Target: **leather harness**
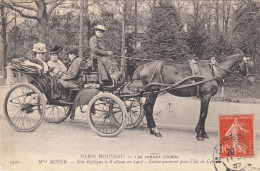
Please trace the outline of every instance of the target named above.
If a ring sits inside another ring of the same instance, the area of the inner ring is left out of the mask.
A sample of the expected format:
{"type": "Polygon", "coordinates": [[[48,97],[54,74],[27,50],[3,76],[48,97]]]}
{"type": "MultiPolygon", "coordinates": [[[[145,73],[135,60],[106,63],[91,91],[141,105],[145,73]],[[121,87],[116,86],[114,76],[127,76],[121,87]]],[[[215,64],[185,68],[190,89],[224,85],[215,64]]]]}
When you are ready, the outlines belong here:
{"type": "MultiPolygon", "coordinates": [[[[161,86],[169,86],[164,83],[164,80],[162,75],[162,71],[163,63],[165,62],[159,62],[156,66],[156,67],[149,81],[149,84],[147,85],[151,85],[153,84],[152,82],[154,79],[156,73],[158,73],[160,78],[161,86]]],[[[211,63],[208,64],[212,66],[211,67],[212,71],[215,77],[216,78],[214,78],[210,80],[214,80],[222,76],[221,75],[221,74],[219,66],[217,63],[217,62],[214,57],[211,59],[211,63]],[[215,71],[214,69],[215,66],[215,71]]],[[[191,60],[190,62],[189,60],[190,67],[192,71],[192,75],[195,77],[202,77],[199,75],[201,75],[199,71],[199,67],[196,61],[195,60],[191,60]]],[[[197,83],[193,80],[194,81],[194,85],[196,85],[197,91],[196,90],[197,94],[196,95],[198,99],[200,95],[199,89],[201,84],[195,84],[197,83]]],[[[150,63],[146,64],[149,65],[150,63]]],[[[221,80],[222,82],[222,79],[221,80]]]]}

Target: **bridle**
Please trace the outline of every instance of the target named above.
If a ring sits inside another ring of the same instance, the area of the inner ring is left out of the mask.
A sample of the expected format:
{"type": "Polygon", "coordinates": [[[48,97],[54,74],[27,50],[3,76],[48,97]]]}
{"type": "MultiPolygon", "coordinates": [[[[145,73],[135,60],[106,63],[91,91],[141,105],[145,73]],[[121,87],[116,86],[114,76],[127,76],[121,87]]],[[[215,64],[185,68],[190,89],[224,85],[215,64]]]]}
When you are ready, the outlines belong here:
{"type": "Polygon", "coordinates": [[[250,58],[248,58],[244,57],[241,65],[238,70],[240,70],[238,71],[242,70],[243,65],[245,65],[246,73],[246,77],[254,75],[255,74],[251,74],[249,71],[248,65],[249,65],[248,61],[250,61],[250,58]]]}

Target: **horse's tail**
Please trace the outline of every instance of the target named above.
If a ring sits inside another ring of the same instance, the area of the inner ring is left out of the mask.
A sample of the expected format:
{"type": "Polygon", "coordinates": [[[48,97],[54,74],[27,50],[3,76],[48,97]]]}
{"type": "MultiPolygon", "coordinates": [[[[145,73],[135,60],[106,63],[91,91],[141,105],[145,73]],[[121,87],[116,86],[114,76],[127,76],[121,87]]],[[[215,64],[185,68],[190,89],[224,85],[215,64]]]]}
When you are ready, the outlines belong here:
{"type": "Polygon", "coordinates": [[[145,66],[146,65],[142,65],[138,67],[135,71],[132,78],[134,80],[140,80],[141,78],[140,77],[140,73],[141,71],[145,66]]]}

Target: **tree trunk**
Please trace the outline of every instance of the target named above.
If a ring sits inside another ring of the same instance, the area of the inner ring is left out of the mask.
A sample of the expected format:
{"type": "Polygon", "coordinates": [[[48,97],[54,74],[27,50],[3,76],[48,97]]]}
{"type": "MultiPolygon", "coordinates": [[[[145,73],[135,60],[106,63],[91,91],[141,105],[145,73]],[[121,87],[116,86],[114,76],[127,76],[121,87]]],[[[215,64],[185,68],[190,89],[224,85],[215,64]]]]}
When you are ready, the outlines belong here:
{"type": "Polygon", "coordinates": [[[211,33],[211,16],[210,11],[208,17],[207,27],[208,33],[211,33]]]}
{"type": "Polygon", "coordinates": [[[79,57],[82,58],[83,56],[83,12],[84,4],[84,0],[81,0],[80,3],[80,19],[79,34],[79,57]]]}
{"type": "MultiPolygon", "coordinates": [[[[46,9],[46,4],[42,3],[43,4],[38,4],[38,10],[37,14],[38,20],[38,26],[39,38],[39,42],[43,43],[47,46],[46,47],[48,53],[49,52],[49,34],[48,17],[46,9]]],[[[45,55],[45,59],[43,60],[47,61],[49,60],[49,56],[47,52],[46,54],[45,55]]]]}
{"type": "Polygon", "coordinates": [[[216,24],[215,25],[217,37],[219,34],[219,4],[218,0],[216,0],[216,24]]]}
{"type": "MultiPolygon", "coordinates": [[[[228,4],[227,9],[227,16],[225,22],[225,32],[228,33],[228,27],[230,15],[231,5],[232,4],[228,4]]],[[[231,3],[230,1],[229,3],[231,3]]]]}
{"type": "Polygon", "coordinates": [[[2,26],[1,30],[2,44],[1,65],[1,71],[3,72],[3,76],[6,77],[6,72],[5,68],[7,65],[7,61],[6,57],[7,59],[6,53],[7,55],[7,31],[6,33],[7,25],[7,18],[5,14],[5,8],[4,10],[3,0],[1,2],[1,26],[2,26]]]}
{"type": "Polygon", "coordinates": [[[90,23],[88,8],[88,0],[85,0],[84,9],[83,8],[84,14],[84,18],[86,22],[86,36],[84,40],[86,50],[89,49],[90,32],[90,26],[91,28],[90,23]]]}
{"type": "Polygon", "coordinates": [[[134,14],[135,22],[134,24],[135,28],[135,36],[137,39],[138,34],[138,30],[137,17],[137,11],[138,13],[137,8],[137,0],[135,0],[135,16],[134,14]]]}
{"type": "Polygon", "coordinates": [[[121,53],[121,70],[123,74],[123,79],[125,79],[126,64],[125,49],[125,28],[126,12],[126,5],[125,1],[127,0],[124,1],[124,6],[122,26],[122,38],[121,53]]]}
{"type": "Polygon", "coordinates": [[[225,0],[222,0],[222,9],[223,7],[222,12],[222,31],[224,36],[225,34],[225,21],[226,15],[226,11],[225,6],[226,8],[225,3],[226,3],[225,0]]]}
{"type": "Polygon", "coordinates": [[[153,10],[152,8],[153,12],[155,9],[157,0],[153,0],[152,6],[153,10]]]}
{"type": "Polygon", "coordinates": [[[3,61],[2,59],[3,63],[2,68],[4,78],[6,78],[6,71],[5,67],[7,66],[7,55],[6,57],[7,52],[7,48],[8,46],[6,41],[4,44],[3,42],[3,59],[2,57],[3,61]]]}
{"type": "MultiPolygon", "coordinates": [[[[44,43],[46,46],[47,52],[49,52],[49,43],[48,24],[46,20],[47,19],[42,19],[44,20],[40,22],[38,26],[39,36],[39,42],[44,43]]],[[[49,59],[48,53],[45,54],[45,58],[44,60],[48,61],[49,59]]]]}

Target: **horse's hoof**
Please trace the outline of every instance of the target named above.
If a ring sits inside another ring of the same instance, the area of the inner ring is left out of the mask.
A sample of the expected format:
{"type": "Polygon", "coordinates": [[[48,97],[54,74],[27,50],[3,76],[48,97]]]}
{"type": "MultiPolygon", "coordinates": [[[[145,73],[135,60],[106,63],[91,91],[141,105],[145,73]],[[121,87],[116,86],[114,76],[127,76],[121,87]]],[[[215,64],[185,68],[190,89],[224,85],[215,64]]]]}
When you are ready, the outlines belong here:
{"type": "Polygon", "coordinates": [[[162,137],[161,133],[159,132],[160,133],[155,133],[155,136],[158,137],[162,137]]]}
{"type": "Polygon", "coordinates": [[[197,140],[200,141],[204,141],[204,138],[201,136],[196,136],[197,140]]]}
{"type": "Polygon", "coordinates": [[[209,139],[209,136],[207,134],[203,134],[202,137],[208,139],[209,139]]]}
{"type": "Polygon", "coordinates": [[[159,132],[155,132],[155,131],[151,129],[150,132],[150,134],[155,135],[157,137],[162,137],[161,133],[159,132]]]}

